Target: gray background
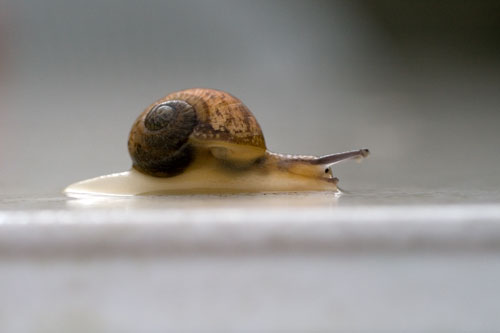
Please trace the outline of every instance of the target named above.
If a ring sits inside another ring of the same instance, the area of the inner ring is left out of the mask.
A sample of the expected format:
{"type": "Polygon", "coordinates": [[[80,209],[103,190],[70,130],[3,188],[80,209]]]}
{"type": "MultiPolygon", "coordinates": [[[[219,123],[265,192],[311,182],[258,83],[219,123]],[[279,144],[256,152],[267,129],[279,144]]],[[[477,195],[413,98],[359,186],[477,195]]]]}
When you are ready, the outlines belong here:
{"type": "Polygon", "coordinates": [[[346,163],[334,169],[343,187],[349,190],[388,188],[406,189],[496,189],[500,184],[498,173],[500,135],[498,129],[500,122],[500,5],[496,2],[417,1],[413,2],[385,1],[246,1],[122,1],[0,0],[0,193],[58,192],[69,183],[86,178],[127,169],[131,165],[125,146],[131,124],[142,109],[154,100],[172,91],[194,87],[211,87],[228,91],[240,98],[251,108],[263,128],[269,149],[280,152],[307,154],[323,154],[367,147],[373,152],[371,158],[362,164],[346,163]]]}
{"type": "Polygon", "coordinates": [[[41,331],[53,332],[189,331],[298,331],[499,331],[500,221],[499,133],[500,115],[500,1],[236,1],[0,0],[0,296],[0,332],[41,331]],[[271,150],[292,153],[324,154],[368,146],[374,154],[364,164],[346,163],[335,167],[341,186],[351,192],[338,197],[330,192],[251,196],[109,197],[65,198],[61,188],[77,180],[127,169],[131,165],[125,145],[132,120],[152,101],[171,91],[199,86],[224,89],[241,98],[256,114],[271,150]]]}

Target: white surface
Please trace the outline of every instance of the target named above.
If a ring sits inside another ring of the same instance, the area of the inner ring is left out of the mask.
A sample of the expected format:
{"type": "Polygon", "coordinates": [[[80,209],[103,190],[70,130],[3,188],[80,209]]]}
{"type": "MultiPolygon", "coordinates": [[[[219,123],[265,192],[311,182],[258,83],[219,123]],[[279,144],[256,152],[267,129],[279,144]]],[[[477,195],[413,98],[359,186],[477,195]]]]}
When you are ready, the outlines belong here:
{"type": "Polygon", "coordinates": [[[235,255],[191,257],[162,256],[136,259],[108,258],[89,260],[26,260],[0,264],[0,281],[2,285],[2,332],[239,332],[274,332],[278,331],[305,332],[356,331],[371,332],[431,331],[438,332],[446,331],[459,332],[498,331],[500,324],[498,315],[499,299],[500,260],[497,254],[465,254],[457,255],[435,254],[366,254],[335,255],[275,255],[263,256],[235,255]]]}
{"type": "Polygon", "coordinates": [[[470,250],[500,250],[500,205],[469,205],[461,206],[343,207],[331,208],[316,207],[304,208],[254,208],[250,210],[241,208],[171,208],[167,210],[147,210],[127,212],[116,210],[86,210],[74,212],[62,211],[0,212],[0,247],[2,256],[45,256],[56,257],[74,256],[143,255],[188,253],[204,254],[211,250],[216,252],[231,253],[238,251],[272,252],[277,251],[363,251],[370,249],[375,251],[463,249],[470,250]]]}
{"type": "MultiPolygon", "coordinates": [[[[3,198],[0,220],[0,332],[236,332],[262,332],[291,331],[309,332],[344,331],[364,332],[383,331],[500,331],[498,312],[500,305],[500,204],[464,204],[455,192],[428,195],[453,204],[428,204],[423,193],[403,196],[398,205],[360,205],[364,197],[353,193],[339,197],[325,193],[274,195],[117,198],[91,197],[68,199],[60,196],[3,198]]],[[[393,191],[379,193],[381,202],[398,202],[393,191]]]]}

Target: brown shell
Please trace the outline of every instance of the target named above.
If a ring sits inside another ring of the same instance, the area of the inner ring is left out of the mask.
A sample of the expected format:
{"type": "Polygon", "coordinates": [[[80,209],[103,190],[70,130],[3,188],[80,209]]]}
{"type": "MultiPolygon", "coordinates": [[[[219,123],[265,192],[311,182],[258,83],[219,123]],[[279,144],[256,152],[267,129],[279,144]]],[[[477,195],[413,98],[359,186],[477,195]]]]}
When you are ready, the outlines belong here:
{"type": "Polygon", "coordinates": [[[256,119],[249,109],[237,98],[226,92],[220,90],[195,88],[180,91],[172,93],[154,103],[151,107],[156,104],[171,100],[182,100],[193,106],[196,112],[199,122],[197,126],[193,129],[192,137],[201,141],[206,140],[222,141],[252,146],[266,149],[264,137],[261,128],[256,119]]]}
{"type": "Polygon", "coordinates": [[[156,176],[172,176],[183,171],[193,159],[193,147],[202,146],[211,149],[216,157],[235,162],[248,156],[252,159],[264,153],[266,149],[265,141],[259,124],[251,112],[240,100],[226,92],[210,89],[189,89],[172,93],[151,104],[137,119],[133,126],[129,136],[128,147],[135,168],[143,172],[156,176]],[[165,106],[169,111],[159,110],[165,106]]]}

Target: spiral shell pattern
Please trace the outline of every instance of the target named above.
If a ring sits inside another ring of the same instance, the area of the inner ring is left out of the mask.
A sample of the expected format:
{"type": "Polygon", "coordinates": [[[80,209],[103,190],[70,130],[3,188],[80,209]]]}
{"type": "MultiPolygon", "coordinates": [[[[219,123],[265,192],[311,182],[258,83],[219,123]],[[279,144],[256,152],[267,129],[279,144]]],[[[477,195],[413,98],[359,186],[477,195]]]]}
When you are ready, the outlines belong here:
{"type": "Polygon", "coordinates": [[[210,89],[190,89],[172,93],[150,105],[137,119],[131,130],[128,143],[128,148],[135,168],[144,173],[161,177],[173,176],[183,171],[192,162],[195,147],[223,142],[252,147],[260,149],[264,155],[266,148],[265,141],[259,124],[251,112],[240,100],[226,92],[210,89]]]}

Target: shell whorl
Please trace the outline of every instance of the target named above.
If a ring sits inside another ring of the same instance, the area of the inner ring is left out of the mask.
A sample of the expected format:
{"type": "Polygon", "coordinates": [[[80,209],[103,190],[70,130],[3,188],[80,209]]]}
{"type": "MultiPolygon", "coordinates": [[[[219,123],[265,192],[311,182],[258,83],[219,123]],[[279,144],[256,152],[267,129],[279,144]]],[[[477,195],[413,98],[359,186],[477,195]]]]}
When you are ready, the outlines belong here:
{"type": "Polygon", "coordinates": [[[134,124],[129,137],[128,146],[129,152],[133,162],[133,166],[140,171],[155,176],[173,176],[183,171],[192,160],[193,149],[188,142],[189,137],[198,122],[195,111],[191,105],[183,101],[177,100],[169,100],[155,105],[141,114],[134,124]]]}
{"type": "Polygon", "coordinates": [[[255,118],[250,111],[240,100],[225,92],[211,89],[190,89],[172,93],[150,105],[138,118],[134,124],[129,136],[128,147],[133,163],[133,167],[144,173],[161,177],[167,177],[179,174],[194,160],[195,147],[202,146],[217,146],[217,143],[228,143],[260,149],[264,155],[266,149],[264,137],[260,127],[255,118]]]}
{"type": "Polygon", "coordinates": [[[250,111],[239,99],[226,92],[212,89],[200,89],[184,90],[172,93],[157,102],[169,100],[182,100],[192,105],[196,112],[199,122],[193,131],[192,137],[200,141],[209,140],[223,141],[252,146],[266,149],[264,137],[261,128],[253,114],[250,111]]]}

